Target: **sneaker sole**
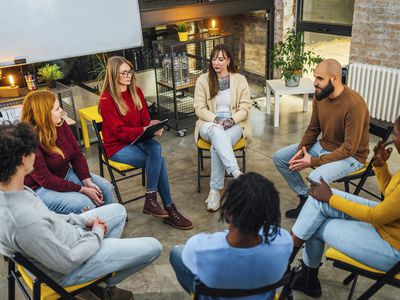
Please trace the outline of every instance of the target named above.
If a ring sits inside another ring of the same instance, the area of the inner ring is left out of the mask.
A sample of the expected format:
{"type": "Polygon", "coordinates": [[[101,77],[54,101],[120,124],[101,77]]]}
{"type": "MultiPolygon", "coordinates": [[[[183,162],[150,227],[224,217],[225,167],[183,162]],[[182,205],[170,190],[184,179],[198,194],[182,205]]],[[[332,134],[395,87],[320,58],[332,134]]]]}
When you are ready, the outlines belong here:
{"type": "Polygon", "coordinates": [[[154,214],[151,212],[147,210],[143,209],[143,210],[142,212],[147,215],[152,215],[153,217],[162,218],[167,218],[170,216],[168,215],[158,215],[154,214]]]}
{"type": "Polygon", "coordinates": [[[184,227],[178,226],[175,224],[166,220],[165,218],[163,221],[164,223],[169,225],[175,228],[182,230],[189,230],[193,228],[193,225],[192,225],[189,227],[184,227]]]}
{"type": "Polygon", "coordinates": [[[205,209],[209,212],[213,212],[211,213],[216,212],[220,210],[220,207],[216,208],[218,209],[205,209]]]}

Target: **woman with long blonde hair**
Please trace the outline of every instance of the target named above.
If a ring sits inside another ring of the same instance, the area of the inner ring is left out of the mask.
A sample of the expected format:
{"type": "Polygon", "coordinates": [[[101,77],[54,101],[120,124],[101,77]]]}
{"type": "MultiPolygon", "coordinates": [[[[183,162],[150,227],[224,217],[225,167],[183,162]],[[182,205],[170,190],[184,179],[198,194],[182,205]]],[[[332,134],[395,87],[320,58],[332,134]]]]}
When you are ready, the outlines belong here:
{"type": "MultiPolygon", "coordinates": [[[[137,87],[132,64],[123,57],[115,56],[110,58],[107,63],[105,80],[99,102],[99,111],[103,119],[103,129],[104,147],[108,157],[115,161],[146,169],[147,179],[147,192],[143,209],[143,213],[162,218],[164,222],[179,229],[192,229],[192,222],[179,213],[172,201],[165,162],[161,154],[161,145],[153,138],[136,144],[132,144],[143,132],[147,126],[158,123],[158,120],[151,120],[142,91],[137,87]],[[157,201],[157,193],[159,193],[163,202],[164,210],[157,201]]],[[[156,133],[159,137],[162,133],[162,128],[156,133]]]]}
{"type": "Polygon", "coordinates": [[[40,145],[36,153],[34,171],[25,177],[25,185],[33,189],[49,209],[61,214],[80,213],[84,210],[115,202],[112,185],[101,177],[90,173],[87,163],[69,126],[62,117],[63,111],[55,94],[49,91],[40,90],[29,93],[25,98],[23,104],[21,120],[31,123],[37,132],[39,139],[40,145]]]}

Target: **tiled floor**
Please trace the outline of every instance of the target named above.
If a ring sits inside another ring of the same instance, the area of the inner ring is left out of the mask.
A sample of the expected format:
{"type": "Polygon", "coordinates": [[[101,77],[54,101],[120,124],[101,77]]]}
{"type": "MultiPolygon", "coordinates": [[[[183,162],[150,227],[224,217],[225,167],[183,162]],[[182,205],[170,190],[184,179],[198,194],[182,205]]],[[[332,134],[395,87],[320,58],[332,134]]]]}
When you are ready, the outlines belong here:
{"type": "MultiPolygon", "coordinates": [[[[174,200],[179,207],[194,223],[194,228],[189,231],[181,231],[165,225],[158,219],[150,217],[141,213],[142,201],[127,205],[129,219],[124,233],[124,237],[152,236],[158,238],[164,246],[163,254],[153,265],[125,281],[120,285],[133,291],[137,300],[151,299],[156,300],[160,299],[189,300],[190,296],[181,289],[169,264],[168,259],[169,251],[174,245],[183,243],[194,234],[205,231],[211,232],[223,229],[226,225],[218,222],[218,213],[206,213],[204,201],[208,192],[208,184],[207,179],[202,179],[202,193],[197,193],[196,182],[196,172],[197,154],[193,136],[193,130],[189,131],[186,136],[180,137],[173,131],[166,132],[160,140],[168,168],[171,187],[174,200]]],[[[311,110],[311,101],[308,114],[302,112],[302,98],[294,97],[286,97],[281,101],[280,122],[280,127],[273,128],[273,117],[267,115],[262,111],[253,108],[251,115],[254,139],[248,150],[247,163],[247,170],[261,173],[275,183],[280,192],[282,212],[296,205],[296,198],[275,168],[271,159],[274,152],[278,149],[289,144],[299,141],[308,123],[311,110]]],[[[345,272],[333,268],[331,263],[324,260],[324,264],[320,271],[323,293],[322,299],[346,299],[349,288],[342,285],[341,280],[346,276],[345,272]]],[[[143,192],[138,179],[122,183],[123,196],[143,192]]],[[[385,287],[373,299],[400,299],[399,291],[392,287],[385,287]]],[[[6,299],[7,286],[5,277],[6,271],[6,266],[2,260],[0,266],[0,299],[6,299]]],[[[98,173],[96,145],[92,145],[87,154],[92,172],[98,173]]],[[[393,157],[390,162],[390,167],[394,172],[400,165],[400,161],[398,153],[393,153],[393,157]]],[[[360,279],[357,290],[356,295],[370,284],[369,280],[360,279]]],[[[293,221],[282,217],[282,226],[289,231],[292,226],[293,221]]],[[[375,179],[368,180],[368,187],[376,189],[375,179]]],[[[302,294],[295,292],[295,299],[309,299],[302,294]]],[[[22,299],[20,293],[18,299],[22,299]]]]}

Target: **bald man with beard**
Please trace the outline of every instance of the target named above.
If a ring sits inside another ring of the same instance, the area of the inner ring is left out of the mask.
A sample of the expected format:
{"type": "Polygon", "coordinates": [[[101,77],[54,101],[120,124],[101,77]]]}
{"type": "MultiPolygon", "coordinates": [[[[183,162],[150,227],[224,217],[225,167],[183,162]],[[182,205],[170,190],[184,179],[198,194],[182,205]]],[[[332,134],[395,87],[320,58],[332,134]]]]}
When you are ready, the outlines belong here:
{"type": "Polygon", "coordinates": [[[305,183],[299,172],[309,167],[315,168],[309,175],[310,179],[318,183],[322,177],[325,182],[330,183],[344,177],[348,174],[363,168],[369,152],[369,124],[370,118],[367,106],[363,99],[357,92],[342,84],[341,66],[335,59],[327,59],[318,64],[314,71],[314,78],[315,95],[313,101],[313,109],[310,122],[300,143],[294,144],[278,150],[273,157],[274,164],[285,179],[290,187],[298,196],[300,201],[297,207],[286,212],[286,218],[297,218],[308,196],[309,187],[305,183]]]}

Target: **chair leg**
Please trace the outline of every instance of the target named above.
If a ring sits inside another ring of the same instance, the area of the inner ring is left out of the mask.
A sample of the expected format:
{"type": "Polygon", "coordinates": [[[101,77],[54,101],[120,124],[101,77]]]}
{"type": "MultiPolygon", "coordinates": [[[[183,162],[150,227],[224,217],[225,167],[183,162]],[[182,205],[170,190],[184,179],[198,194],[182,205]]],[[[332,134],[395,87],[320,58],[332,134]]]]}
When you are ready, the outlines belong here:
{"type": "Polygon", "coordinates": [[[201,151],[202,150],[198,149],[198,154],[197,171],[197,189],[199,194],[201,191],[200,172],[201,164],[201,158],[200,158],[202,154],[201,155],[201,151]]]}
{"type": "Polygon", "coordinates": [[[343,280],[343,284],[346,285],[347,285],[352,281],[353,281],[356,275],[355,273],[351,273],[343,280]]]}
{"type": "Polygon", "coordinates": [[[40,285],[41,285],[39,280],[34,280],[33,285],[33,300],[40,300],[41,294],[41,290],[40,285]]]}
{"type": "Polygon", "coordinates": [[[142,168],[142,186],[146,186],[146,169],[144,168],[142,168]]]}
{"type": "Polygon", "coordinates": [[[389,281],[397,274],[398,274],[398,266],[395,266],[388,271],[371,286],[356,300],[365,300],[369,299],[382,287],[389,281]]]}
{"type": "Polygon", "coordinates": [[[350,193],[350,185],[348,181],[344,181],[345,192],[348,193],[350,193]]]}
{"type": "Polygon", "coordinates": [[[114,175],[110,167],[107,166],[108,170],[111,180],[112,183],[114,187],[118,202],[122,205],[124,204],[122,200],[122,199],[117,183],[114,175]]]}
{"type": "Polygon", "coordinates": [[[15,264],[12,260],[8,258],[8,300],[15,300],[15,279],[13,275],[12,274],[13,271],[15,271],[15,264]]]}
{"type": "Polygon", "coordinates": [[[204,165],[203,156],[203,152],[200,148],[199,151],[201,162],[201,171],[204,171],[204,165]]]}
{"type": "Polygon", "coordinates": [[[355,274],[351,288],[349,293],[348,300],[351,300],[354,293],[355,288],[358,278],[358,274],[355,274]]]}
{"type": "Polygon", "coordinates": [[[246,173],[246,155],[245,148],[243,148],[242,153],[242,161],[243,167],[242,169],[243,173],[246,173]]]}

